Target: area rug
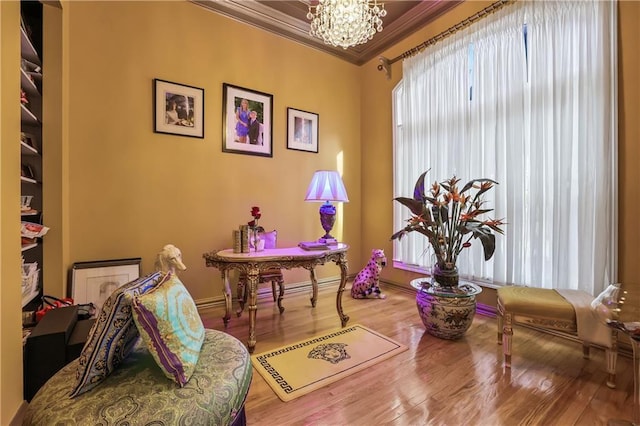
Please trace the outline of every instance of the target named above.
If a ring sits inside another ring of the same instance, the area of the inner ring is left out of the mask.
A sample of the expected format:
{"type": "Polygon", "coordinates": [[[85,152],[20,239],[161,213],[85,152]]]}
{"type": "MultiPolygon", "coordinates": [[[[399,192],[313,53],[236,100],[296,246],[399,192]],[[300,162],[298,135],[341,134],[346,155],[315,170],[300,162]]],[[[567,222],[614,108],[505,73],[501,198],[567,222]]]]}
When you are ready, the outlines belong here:
{"type": "Polygon", "coordinates": [[[407,347],[383,335],[361,325],[355,324],[329,333],[252,356],[252,363],[255,369],[265,380],[282,401],[289,401],[346,377],[405,351],[407,347]]]}

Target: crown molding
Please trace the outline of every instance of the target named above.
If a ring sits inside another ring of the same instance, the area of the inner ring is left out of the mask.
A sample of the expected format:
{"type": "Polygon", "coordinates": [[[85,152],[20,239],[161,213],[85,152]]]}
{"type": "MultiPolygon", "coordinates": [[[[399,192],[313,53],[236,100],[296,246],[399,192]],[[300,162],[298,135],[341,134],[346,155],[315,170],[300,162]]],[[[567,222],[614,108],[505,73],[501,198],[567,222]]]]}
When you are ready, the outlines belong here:
{"type": "MultiPolygon", "coordinates": [[[[238,21],[283,37],[311,48],[331,54],[341,59],[357,65],[361,65],[374,58],[388,48],[428,24],[441,15],[459,4],[463,0],[451,1],[420,1],[413,7],[396,19],[384,25],[382,32],[376,34],[373,39],[366,43],[345,49],[325,44],[322,40],[309,35],[310,24],[305,18],[300,20],[300,5],[295,2],[279,2],[278,10],[267,5],[271,2],[262,2],[254,0],[190,0],[191,2],[208,10],[238,21]]],[[[308,6],[308,1],[298,0],[298,2],[308,6]]]]}

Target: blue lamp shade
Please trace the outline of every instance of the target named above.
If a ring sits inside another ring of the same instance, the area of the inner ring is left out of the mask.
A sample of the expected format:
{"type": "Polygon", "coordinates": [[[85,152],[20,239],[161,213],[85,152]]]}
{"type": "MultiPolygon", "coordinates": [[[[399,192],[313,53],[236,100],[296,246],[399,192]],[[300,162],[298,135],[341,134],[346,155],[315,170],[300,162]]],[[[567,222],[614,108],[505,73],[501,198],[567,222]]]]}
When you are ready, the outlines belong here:
{"type": "Polygon", "coordinates": [[[335,222],[336,209],[331,203],[331,201],[344,202],[349,202],[348,197],[343,183],[339,173],[335,171],[321,170],[314,173],[306,194],[305,201],[320,202],[325,202],[320,208],[320,218],[322,226],[325,231],[325,235],[318,240],[318,242],[329,244],[333,244],[338,243],[336,239],[329,234],[332,229],[335,222]]]}

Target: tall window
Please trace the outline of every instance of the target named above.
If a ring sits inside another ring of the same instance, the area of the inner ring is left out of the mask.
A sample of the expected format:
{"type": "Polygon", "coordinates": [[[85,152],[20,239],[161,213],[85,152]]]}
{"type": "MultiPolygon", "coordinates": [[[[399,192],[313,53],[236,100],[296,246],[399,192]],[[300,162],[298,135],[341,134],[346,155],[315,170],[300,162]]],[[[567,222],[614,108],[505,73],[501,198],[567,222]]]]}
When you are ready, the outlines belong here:
{"type": "MultiPolygon", "coordinates": [[[[490,178],[500,182],[487,198],[495,216],[506,220],[505,235],[496,237],[496,253],[490,261],[484,261],[481,244],[475,243],[460,256],[458,267],[463,277],[498,284],[514,284],[545,288],[582,289],[594,295],[616,279],[617,209],[617,113],[616,3],[607,1],[545,2],[518,1],[405,61],[403,65],[403,79],[394,91],[394,196],[410,196],[417,177],[428,168],[427,182],[441,181],[455,174],[463,184],[474,178],[490,178]]],[[[394,262],[397,267],[422,269],[431,267],[430,249],[427,240],[417,233],[411,233],[400,241],[394,241],[394,262]]],[[[394,231],[404,227],[410,213],[398,203],[394,203],[394,231]]]]}

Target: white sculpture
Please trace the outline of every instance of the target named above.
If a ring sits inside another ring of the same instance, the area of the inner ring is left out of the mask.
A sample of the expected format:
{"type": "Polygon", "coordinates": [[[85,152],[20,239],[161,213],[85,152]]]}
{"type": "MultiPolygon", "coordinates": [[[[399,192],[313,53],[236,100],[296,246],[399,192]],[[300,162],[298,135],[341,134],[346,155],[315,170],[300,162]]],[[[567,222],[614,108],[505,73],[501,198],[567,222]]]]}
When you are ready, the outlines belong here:
{"type": "Polygon", "coordinates": [[[167,273],[176,273],[176,271],[183,271],[187,269],[182,260],[182,253],[178,248],[171,244],[166,244],[163,248],[157,255],[155,265],[156,270],[167,273]]]}

